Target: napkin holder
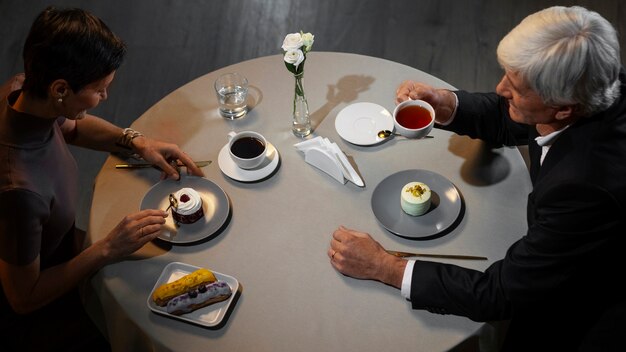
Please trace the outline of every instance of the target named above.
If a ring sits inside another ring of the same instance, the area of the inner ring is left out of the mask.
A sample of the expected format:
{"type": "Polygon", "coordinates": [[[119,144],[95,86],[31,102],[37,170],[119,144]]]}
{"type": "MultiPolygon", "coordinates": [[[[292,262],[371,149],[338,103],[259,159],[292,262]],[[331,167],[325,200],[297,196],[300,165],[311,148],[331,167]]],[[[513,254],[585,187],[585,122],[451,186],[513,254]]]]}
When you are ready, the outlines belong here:
{"type": "Polygon", "coordinates": [[[314,138],[307,140],[302,141],[298,143],[294,144],[294,146],[298,150],[304,153],[309,149],[315,147],[324,149],[325,145],[325,143],[322,138],[323,137],[319,136],[314,138]]]}
{"type": "Polygon", "coordinates": [[[304,151],[305,155],[305,161],[310,164],[321,170],[341,183],[345,184],[347,180],[343,177],[342,167],[337,159],[334,155],[331,155],[326,151],[314,146],[304,151]]]}

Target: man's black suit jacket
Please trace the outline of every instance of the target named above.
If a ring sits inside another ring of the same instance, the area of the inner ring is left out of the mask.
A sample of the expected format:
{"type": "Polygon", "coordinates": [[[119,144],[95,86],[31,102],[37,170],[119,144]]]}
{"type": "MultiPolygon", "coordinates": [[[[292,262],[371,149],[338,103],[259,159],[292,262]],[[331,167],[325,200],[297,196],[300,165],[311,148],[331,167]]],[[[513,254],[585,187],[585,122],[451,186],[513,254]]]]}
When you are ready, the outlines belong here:
{"type": "Polygon", "coordinates": [[[414,309],[425,309],[436,313],[462,315],[476,321],[511,320],[504,350],[536,351],[541,350],[566,351],[576,350],[583,344],[589,331],[604,314],[626,297],[626,292],[618,286],[624,286],[626,260],[626,77],[621,73],[621,96],[608,110],[576,122],[563,131],[552,145],[541,167],[539,163],[541,148],[534,141],[537,133],[534,127],[515,123],[510,119],[506,100],[494,94],[474,94],[458,91],[459,107],[452,124],[443,128],[497,145],[529,145],[533,189],[527,200],[527,233],[509,248],[503,259],[496,262],[483,273],[453,265],[417,261],[412,276],[411,301],[414,309]]]}

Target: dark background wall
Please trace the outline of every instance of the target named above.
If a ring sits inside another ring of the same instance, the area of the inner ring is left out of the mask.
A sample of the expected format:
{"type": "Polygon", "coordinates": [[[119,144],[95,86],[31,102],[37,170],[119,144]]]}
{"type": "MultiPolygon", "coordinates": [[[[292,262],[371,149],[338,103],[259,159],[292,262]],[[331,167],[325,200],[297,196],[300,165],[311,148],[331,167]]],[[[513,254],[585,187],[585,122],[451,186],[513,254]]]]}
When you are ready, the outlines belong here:
{"type": "MultiPolygon", "coordinates": [[[[154,0],[110,0],[104,1],[54,0],[0,0],[0,83],[22,70],[21,50],[33,18],[48,5],[85,8],[101,18],[128,44],[128,54],[125,63],[118,71],[107,101],[95,109],[93,113],[123,127],[128,126],[146,110],[166,95],[188,81],[219,68],[248,59],[281,53],[281,41],[287,33],[302,30],[315,34],[314,51],[334,51],[364,54],[403,63],[439,77],[457,87],[472,91],[492,91],[502,74],[494,56],[499,39],[528,14],[553,5],[580,5],[598,12],[610,21],[621,34],[622,58],[626,57],[626,2],[618,0],[575,1],[505,0],[468,0],[464,1],[442,0],[154,0]]],[[[105,154],[74,148],[73,152],[81,169],[81,212],[78,217],[78,225],[84,228],[86,224],[93,180],[105,158],[105,154]]]]}

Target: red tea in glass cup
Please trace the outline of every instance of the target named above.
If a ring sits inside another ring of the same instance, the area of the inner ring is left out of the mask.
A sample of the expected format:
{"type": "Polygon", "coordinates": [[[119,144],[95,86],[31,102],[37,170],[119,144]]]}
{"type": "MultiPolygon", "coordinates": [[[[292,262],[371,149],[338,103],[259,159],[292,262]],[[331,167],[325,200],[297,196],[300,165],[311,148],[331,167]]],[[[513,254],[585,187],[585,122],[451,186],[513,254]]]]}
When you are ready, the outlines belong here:
{"type": "Polygon", "coordinates": [[[395,130],[400,134],[408,138],[423,138],[427,136],[433,128],[435,117],[435,113],[433,107],[427,102],[420,100],[407,100],[397,105],[393,113],[395,130]]]}

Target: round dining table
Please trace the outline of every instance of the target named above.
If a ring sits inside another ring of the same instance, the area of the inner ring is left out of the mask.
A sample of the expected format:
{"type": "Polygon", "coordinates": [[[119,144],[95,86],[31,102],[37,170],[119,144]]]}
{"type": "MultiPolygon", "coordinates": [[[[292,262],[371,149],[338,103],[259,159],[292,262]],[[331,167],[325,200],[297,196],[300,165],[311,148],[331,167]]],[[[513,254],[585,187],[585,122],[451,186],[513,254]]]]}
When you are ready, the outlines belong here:
{"type": "MultiPolygon", "coordinates": [[[[219,225],[189,242],[157,239],[126,259],[103,267],[88,281],[101,306],[106,329],[114,351],[379,351],[389,349],[400,351],[433,351],[470,350],[497,343],[496,324],[478,322],[462,317],[414,310],[398,289],[377,282],[346,277],[334,269],[327,254],[333,232],[341,225],[368,233],[386,249],[411,252],[484,256],[488,260],[428,259],[482,270],[503,257],[508,247],[526,233],[525,208],[531,185],[525,161],[517,148],[490,146],[480,141],[435,128],[426,139],[408,139],[396,136],[377,143],[355,144],[343,138],[354,131],[337,129],[336,120],[344,109],[358,103],[376,103],[391,113],[395,106],[395,90],[402,81],[409,79],[452,90],[452,85],[412,67],[379,58],[338,52],[310,52],[306,58],[303,83],[314,132],[304,140],[292,134],[292,116],[295,80],[279,55],[257,58],[213,71],[178,88],[149,109],[130,126],[148,136],[179,144],[195,161],[210,160],[210,164],[202,168],[207,181],[225,194],[226,214],[222,213],[219,225]],[[453,185],[461,206],[453,220],[427,237],[413,237],[392,231],[394,224],[381,223],[373,210],[374,192],[381,182],[408,169],[435,173],[453,185]],[[216,322],[206,323],[158,313],[150,303],[151,292],[170,266],[205,267],[236,281],[235,291],[216,322]],[[228,133],[249,130],[261,133],[274,148],[271,171],[244,177],[233,174],[220,152],[228,142],[228,133]],[[342,183],[308,162],[294,144],[320,136],[339,147],[364,182],[363,188],[351,182],[342,183]],[[249,79],[248,114],[236,121],[221,117],[213,84],[217,77],[228,72],[238,72],[249,79]]],[[[96,178],[87,236],[91,243],[105,237],[127,214],[138,212],[160,181],[160,172],[154,168],[118,169],[116,164],[136,161],[111,154],[96,178]]]]}

